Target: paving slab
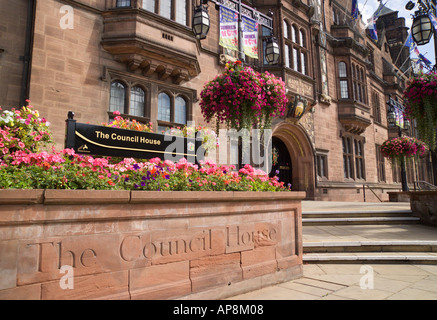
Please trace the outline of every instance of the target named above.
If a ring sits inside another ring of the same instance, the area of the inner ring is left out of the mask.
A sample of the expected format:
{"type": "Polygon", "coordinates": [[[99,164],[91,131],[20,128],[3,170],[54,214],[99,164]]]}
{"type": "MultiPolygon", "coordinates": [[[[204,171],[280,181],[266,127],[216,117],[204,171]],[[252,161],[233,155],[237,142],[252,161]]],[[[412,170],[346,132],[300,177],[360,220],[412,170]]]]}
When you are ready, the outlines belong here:
{"type": "Polygon", "coordinates": [[[326,226],[302,226],[303,234],[302,234],[304,245],[311,242],[356,241],[426,241],[437,241],[437,227],[416,224],[414,225],[348,225],[326,226]]]}
{"type": "Polygon", "coordinates": [[[422,290],[411,288],[407,288],[389,297],[387,300],[437,300],[437,293],[424,290],[422,290]]]}
{"type": "Polygon", "coordinates": [[[302,210],[310,212],[321,211],[338,211],[342,210],[357,211],[366,211],[373,210],[377,211],[384,210],[411,210],[410,202],[349,202],[327,201],[302,201],[302,210]]]}
{"type": "Polygon", "coordinates": [[[299,291],[286,288],[287,287],[277,286],[264,288],[251,292],[227,299],[228,300],[235,300],[233,299],[240,300],[317,300],[320,296],[316,294],[311,294],[304,292],[299,291]]]}
{"type": "Polygon", "coordinates": [[[378,265],[323,264],[321,265],[304,265],[304,277],[230,298],[227,300],[405,300],[437,300],[437,265],[426,266],[418,265],[378,265]],[[368,281],[371,275],[372,280],[368,281]]]}
{"type": "Polygon", "coordinates": [[[353,285],[335,292],[336,297],[337,296],[355,300],[384,300],[388,298],[394,294],[389,291],[376,289],[372,289],[366,288],[364,289],[357,285],[353,285]]]}

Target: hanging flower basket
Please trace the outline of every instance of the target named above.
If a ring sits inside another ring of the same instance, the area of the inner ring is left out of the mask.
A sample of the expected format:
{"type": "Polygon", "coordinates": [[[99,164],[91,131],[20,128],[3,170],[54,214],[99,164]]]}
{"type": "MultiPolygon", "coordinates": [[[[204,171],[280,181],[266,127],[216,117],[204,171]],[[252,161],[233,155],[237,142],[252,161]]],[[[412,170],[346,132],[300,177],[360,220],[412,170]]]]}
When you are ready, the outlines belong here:
{"type": "Polygon", "coordinates": [[[423,74],[410,80],[404,93],[405,115],[410,119],[416,121],[416,126],[421,139],[427,143],[430,149],[435,150],[437,146],[436,141],[437,115],[437,73],[430,73],[428,74],[423,74]]]}
{"type": "Polygon", "coordinates": [[[288,101],[285,94],[285,84],[281,79],[267,72],[262,74],[258,73],[248,66],[243,66],[241,61],[227,63],[224,72],[218,75],[212,80],[205,85],[200,95],[201,99],[200,104],[201,110],[205,120],[209,123],[215,118],[218,126],[223,123],[229,128],[240,129],[250,129],[253,125],[257,124],[264,128],[270,128],[272,116],[284,116],[286,109],[286,105],[288,101]]]}
{"type": "Polygon", "coordinates": [[[428,149],[428,148],[424,142],[420,140],[413,137],[409,137],[405,136],[387,140],[382,144],[381,149],[382,154],[393,162],[400,163],[404,157],[409,158],[416,156],[424,156],[428,149]]]}

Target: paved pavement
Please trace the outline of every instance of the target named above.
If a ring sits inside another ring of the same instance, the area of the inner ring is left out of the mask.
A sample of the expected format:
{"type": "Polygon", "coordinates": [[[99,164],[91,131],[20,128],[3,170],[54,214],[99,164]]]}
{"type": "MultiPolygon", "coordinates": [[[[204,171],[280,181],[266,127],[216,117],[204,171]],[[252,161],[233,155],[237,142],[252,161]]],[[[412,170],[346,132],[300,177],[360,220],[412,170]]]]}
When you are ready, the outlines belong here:
{"type": "Polygon", "coordinates": [[[370,210],[393,209],[391,210],[402,209],[400,210],[410,209],[410,202],[347,202],[325,201],[302,201],[302,211],[328,211],[351,210],[357,210],[355,211],[364,210],[370,210]]]}
{"type": "MultiPolygon", "coordinates": [[[[327,264],[303,264],[303,277],[298,279],[233,297],[229,300],[350,300],[437,300],[437,264],[362,264],[358,263],[348,264],[327,264]]],[[[437,241],[437,228],[418,224],[410,225],[350,225],[328,226],[303,226],[303,242],[330,241],[334,242],[371,241],[437,241]]],[[[409,203],[363,203],[323,202],[303,201],[302,206],[304,211],[330,210],[337,211],[345,209],[358,211],[362,210],[401,209],[399,210],[409,209],[409,203]]]]}
{"type": "Polygon", "coordinates": [[[402,265],[398,264],[392,265],[377,264],[371,265],[347,264],[322,264],[316,265],[308,264],[303,266],[304,274],[302,278],[258,290],[230,298],[238,300],[437,300],[437,265],[402,265]]]}

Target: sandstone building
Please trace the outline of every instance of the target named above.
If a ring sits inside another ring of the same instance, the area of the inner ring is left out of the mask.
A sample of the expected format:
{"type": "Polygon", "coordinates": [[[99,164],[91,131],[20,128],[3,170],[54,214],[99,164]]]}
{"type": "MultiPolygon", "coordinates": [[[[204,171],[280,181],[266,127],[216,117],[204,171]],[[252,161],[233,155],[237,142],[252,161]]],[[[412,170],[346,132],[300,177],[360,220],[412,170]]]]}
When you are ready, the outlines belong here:
{"type": "MultiPolygon", "coordinates": [[[[237,55],[219,46],[219,23],[218,4],[232,1],[209,0],[208,4],[211,27],[205,40],[196,40],[191,27],[194,8],[200,0],[5,0],[0,3],[0,105],[7,108],[19,106],[27,99],[50,121],[58,148],[63,146],[67,113],[74,110],[76,121],[97,124],[108,121],[116,110],[138,121],[152,122],[156,131],[191,121],[205,126],[199,107],[199,94],[204,84],[224,69],[224,62],[237,55]]],[[[390,96],[401,103],[403,90],[409,75],[408,48],[403,46],[408,33],[404,18],[398,18],[396,11],[384,7],[378,22],[378,41],[373,41],[361,23],[351,18],[351,2],[346,0],[251,0],[242,2],[265,14],[273,12],[273,33],[278,38],[281,54],[279,63],[271,66],[265,62],[263,50],[268,33],[262,27],[259,33],[259,60],[248,58],[246,62],[261,71],[268,71],[282,77],[286,84],[290,100],[301,99],[308,105],[302,118],[298,119],[290,115],[274,120],[273,143],[279,154],[278,168],[282,180],[292,184],[293,190],[306,191],[308,199],[363,201],[364,191],[368,201],[378,201],[374,193],[383,200],[388,200],[387,192],[401,190],[399,168],[391,166],[381,155],[380,146],[386,139],[397,135],[397,130],[388,128],[386,103],[390,96]]],[[[416,179],[432,182],[430,162],[427,158],[408,166],[408,179],[411,185],[416,179]]],[[[414,127],[409,134],[414,135],[414,127]]]]}

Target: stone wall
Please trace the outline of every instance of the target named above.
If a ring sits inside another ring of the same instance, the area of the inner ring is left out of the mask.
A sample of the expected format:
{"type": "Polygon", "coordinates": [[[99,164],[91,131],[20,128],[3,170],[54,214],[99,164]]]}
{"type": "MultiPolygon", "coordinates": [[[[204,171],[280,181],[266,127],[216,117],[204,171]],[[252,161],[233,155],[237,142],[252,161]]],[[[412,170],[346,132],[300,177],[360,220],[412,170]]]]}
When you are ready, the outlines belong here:
{"type": "Polygon", "coordinates": [[[25,60],[31,57],[26,57],[26,30],[28,23],[27,19],[30,1],[24,0],[18,0],[14,1],[0,1],[0,11],[2,14],[0,21],[0,106],[4,109],[9,109],[13,107],[20,107],[19,104],[25,102],[20,100],[22,93],[22,86],[25,64],[25,60]]]}
{"type": "Polygon", "coordinates": [[[219,299],[302,276],[302,248],[301,201],[306,193],[296,192],[271,193],[243,192],[179,192],[35,190],[0,190],[0,222],[2,229],[0,236],[0,299],[163,299],[188,298],[219,299]]]}
{"type": "Polygon", "coordinates": [[[420,218],[421,223],[429,225],[437,226],[437,191],[416,191],[414,192],[408,192],[409,196],[410,196],[411,208],[413,215],[420,218]]]}

